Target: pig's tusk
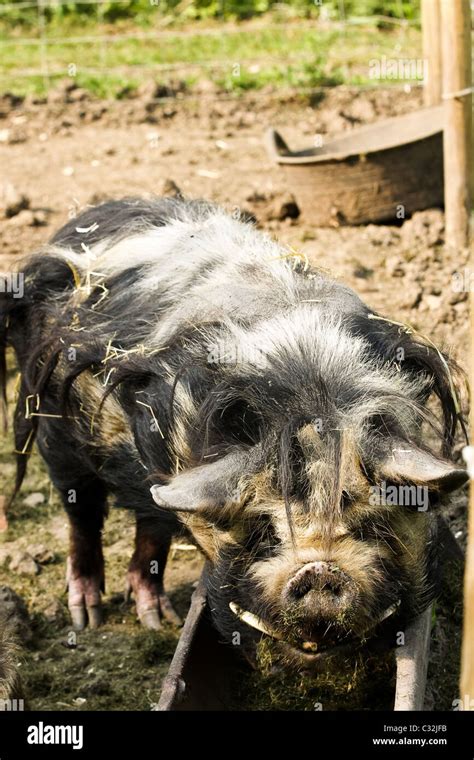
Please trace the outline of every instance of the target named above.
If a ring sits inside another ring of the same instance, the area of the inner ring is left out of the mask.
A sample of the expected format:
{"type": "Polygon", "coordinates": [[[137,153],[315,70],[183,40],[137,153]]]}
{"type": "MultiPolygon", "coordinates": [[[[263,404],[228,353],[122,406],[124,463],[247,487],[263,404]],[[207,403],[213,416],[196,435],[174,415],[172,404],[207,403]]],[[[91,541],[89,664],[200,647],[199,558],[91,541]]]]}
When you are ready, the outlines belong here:
{"type": "MultiPolygon", "coordinates": [[[[269,636],[277,640],[285,641],[284,637],[280,634],[270,629],[263,620],[251,612],[244,610],[234,602],[229,602],[229,608],[240,620],[256,630],[269,636]]],[[[377,625],[385,620],[395,613],[400,605],[401,601],[400,599],[383,612],[377,621],[377,625]]],[[[318,644],[315,642],[307,641],[302,643],[301,648],[306,652],[316,652],[318,649],[318,644]]]]}
{"type": "Polygon", "coordinates": [[[399,606],[400,606],[401,600],[399,600],[385,610],[382,614],[377,621],[378,624],[382,622],[395,613],[399,606]]]}
{"type": "Polygon", "coordinates": [[[256,615],[239,607],[235,602],[230,602],[229,606],[232,612],[243,622],[244,622],[251,627],[263,633],[276,639],[283,640],[283,637],[279,634],[269,629],[265,623],[256,615]]]}
{"type": "MultiPolygon", "coordinates": [[[[232,612],[243,622],[255,629],[277,640],[285,641],[284,637],[280,634],[268,628],[266,624],[258,617],[254,614],[241,608],[234,602],[230,602],[229,606],[232,612]]],[[[302,647],[303,650],[311,652],[315,652],[319,646],[313,642],[303,642],[302,647]]]]}

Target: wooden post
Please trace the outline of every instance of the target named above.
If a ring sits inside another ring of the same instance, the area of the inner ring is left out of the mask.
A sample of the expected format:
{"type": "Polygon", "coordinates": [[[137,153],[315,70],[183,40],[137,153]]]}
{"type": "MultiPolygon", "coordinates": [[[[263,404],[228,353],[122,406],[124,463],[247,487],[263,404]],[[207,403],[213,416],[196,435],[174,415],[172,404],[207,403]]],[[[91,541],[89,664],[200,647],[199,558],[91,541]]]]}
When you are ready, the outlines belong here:
{"type": "Polygon", "coordinates": [[[422,38],[423,44],[423,58],[425,63],[424,94],[424,103],[427,107],[439,104],[441,100],[442,80],[441,28],[441,23],[440,0],[422,0],[421,5],[422,38]]]}
{"type": "Polygon", "coordinates": [[[472,156],[472,95],[469,91],[472,85],[471,68],[471,41],[470,4],[469,0],[440,0],[442,40],[443,78],[443,99],[445,103],[444,152],[445,210],[446,218],[446,244],[454,248],[468,247],[469,242],[470,191],[472,156]]]}
{"type": "MultiPolygon", "coordinates": [[[[466,558],[466,565],[464,581],[464,616],[461,672],[460,695],[465,709],[470,709],[472,704],[474,708],[474,567],[474,446],[465,448],[465,458],[471,473],[468,528],[468,540],[466,558]]],[[[471,331],[471,384],[474,377],[474,292],[470,293],[471,331]]],[[[474,404],[471,398],[471,431],[474,431],[474,404]]]]}
{"type": "MultiPolygon", "coordinates": [[[[474,191],[472,153],[472,93],[468,93],[472,86],[471,63],[471,21],[469,0],[441,0],[442,47],[443,55],[443,96],[445,101],[446,117],[444,137],[445,204],[446,210],[446,244],[459,248],[469,245],[469,226],[470,204],[474,191]]],[[[471,475],[468,528],[468,539],[464,585],[464,617],[460,692],[464,708],[469,709],[474,703],[474,446],[465,448],[465,458],[471,475]]],[[[474,294],[471,281],[474,271],[474,253],[471,248],[468,285],[470,292],[470,375],[471,389],[474,389],[474,294]]],[[[471,437],[474,430],[474,402],[471,397],[471,437]]]]}

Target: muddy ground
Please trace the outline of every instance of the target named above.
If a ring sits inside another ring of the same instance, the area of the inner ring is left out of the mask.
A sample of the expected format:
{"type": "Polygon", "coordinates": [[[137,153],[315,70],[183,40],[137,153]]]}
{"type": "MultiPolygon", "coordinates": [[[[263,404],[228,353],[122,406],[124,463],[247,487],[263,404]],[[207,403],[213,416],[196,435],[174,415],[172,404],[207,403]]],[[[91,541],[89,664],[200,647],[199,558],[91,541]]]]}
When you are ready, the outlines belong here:
{"type": "MultiPolygon", "coordinates": [[[[444,220],[441,210],[423,211],[398,226],[381,225],[316,229],[300,219],[284,218],[289,196],[281,172],[269,162],[261,139],[267,125],[278,126],[293,146],[311,145],[316,134],[332,135],[378,119],[412,110],[420,105],[420,91],[380,90],[375,93],[336,88],[310,102],[291,92],[247,94],[238,98],[224,98],[210,85],[198,92],[182,94],[179,82],[173,91],[161,92],[150,82],[123,100],[105,103],[65,84],[52,92],[46,102],[0,96],[0,161],[2,180],[13,185],[19,205],[10,218],[0,220],[1,248],[0,270],[9,271],[23,255],[35,250],[60,225],[84,207],[107,197],[161,193],[171,179],[185,195],[210,198],[253,214],[259,225],[354,287],[370,305],[392,319],[408,323],[448,349],[465,367],[468,331],[467,295],[453,292],[451,274],[461,271],[467,262],[444,249],[444,220]]],[[[161,681],[172,655],[180,631],[167,625],[160,634],[139,629],[132,606],[124,605],[123,592],[127,564],[131,553],[133,531],[131,515],[113,510],[108,521],[104,541],[107,566],[106,623],[102,629],[71,636],[65,603],[64,578],[67,543],[67,523],[40,460],[33,456],[23,491],[9,516],[9,528],[0,535],[0,585],[10,586],[26,600],[30,619],[21,668],[30,706],[36,709],[148,709],[158,701],[161,681]]],[[[449,565],[433,622],[433,637],[426,708],[450,709],[457,692],[461,613],[461,570],[449,565]]],[[[184,614],[203,561],[196,551],[177,538],[167,572],[168,587],[178,611],[184,614]]],[[[271,697],[268,682],[261,681],[261,694],[250,706],[262,709],[298,707],[302,710],[319,701],[317,684],[307,700],[301,699],[302,684],[295,682],[296,700],[287,699],[291,686],[285,685],[285,699],[271,697]]],[[[376,695],[356,686],[354,672],[348,672],[341,689],[343,707],[381,708],[376,695]]],[[[464,543],[466,495],[461,492],[443,510],[460,544],[464,543]]],[[[0,441],[1,494],[10,492],[14,470],[10,435],[0,441]]],[[[13,367],[9,395],[13,396],[13,367]]]]}

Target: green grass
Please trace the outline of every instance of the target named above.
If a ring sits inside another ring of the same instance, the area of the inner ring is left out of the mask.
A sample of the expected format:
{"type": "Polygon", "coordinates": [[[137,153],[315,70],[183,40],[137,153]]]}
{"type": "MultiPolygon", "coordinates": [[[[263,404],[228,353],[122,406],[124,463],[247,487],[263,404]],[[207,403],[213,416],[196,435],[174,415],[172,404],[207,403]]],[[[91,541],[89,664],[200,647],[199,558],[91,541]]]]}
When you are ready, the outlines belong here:
{"type": "Polygon", "coordinates": [[[135,87],[146,78],[165,83],[174,78],[190,84],[199,79],[210,79],[229,92],[260,88],[267,85],[307,88],[344,83],[351,84],[374,83],[369,78],[369,60],[383,55],[400,58],[420,56],[420,32],[416,29],[381,31],[376,26],[348,27],[344,30],[330,28],[287,24],[265,29],[260,22],[251,22],[244,27],[232,27],[215,34],[215,26],[206,31],[199,27],[182,33],[170,31],[167,35],[146,39],[122,38],[124,34],[153,34],[133,26],[122,24],[118,35],[116,26],[109,25],[86,27],[68,25],[66,34],[56,27],[48,30],[47,60],[48,77],[41,75],[43,49],[39,40],[31,35],[27,40],[28,44],[12,35],[0,36],[0,90],[22,95],[31,93],[43,95],[60,80],[69,77],[74,66],[74,82],[101,97],[117,97],[125,87],[135,87]],[[100,41],[100,36],[107,36],[108,40],[100,41]],[[90,39],[81,41],[86,34],[90,39]]]}
{"type": "MultiPolygon", "coordinates": [[[[249,19],[271,13],[276,18],[318,18],[321,14],[322,1],[318,0],[237,0],[104,0],[99,6],[89,5],[86,0],[56,0],[44,6],[43,14],[48,22],[60,26],[71,21],[85,23],[92,17],[100,16],[106,22],[118,23],[130,19],[142,26],[152,25],[157,20],[167,24],[179,24],[191,21],[228,20],[238,20],[249,19]]],[[[420,0],[344,0],[342,11],[340,0],[324,0],[324,15],[329,18],[360,16],[375,16],[398,19],[418,19],[420,11],[420,0]]],[[[0,24],[10,28],[16,27],[31,28],[35,26],[37,18],[37,8],[24,6],[21,0],[1,0],[0,5],[0,24]]]]}

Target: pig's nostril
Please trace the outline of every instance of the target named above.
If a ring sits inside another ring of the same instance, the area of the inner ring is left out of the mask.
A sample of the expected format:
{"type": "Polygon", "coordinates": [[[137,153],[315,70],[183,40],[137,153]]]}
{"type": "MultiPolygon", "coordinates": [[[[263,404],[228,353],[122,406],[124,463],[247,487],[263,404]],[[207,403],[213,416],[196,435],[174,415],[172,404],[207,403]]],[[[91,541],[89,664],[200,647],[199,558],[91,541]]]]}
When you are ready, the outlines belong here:
{"type": "Polygon", "coordinates": [[[338,597],[342,592],[342,584],[332,581],[330,583],[326,582],[322,585],[320,590],[324,592],[325,591],[329,592],[338,597]]]}
{"type": "Polygon", "coordinates": [[[298,600],[303,598],[312,591],[333,597],[338,597],[343,594],[345,582],[344,577],[337,566],[328,562],[319,561],[306,564],[292,577],[287,585],[286,592],[289,597],[298,600]]]}

